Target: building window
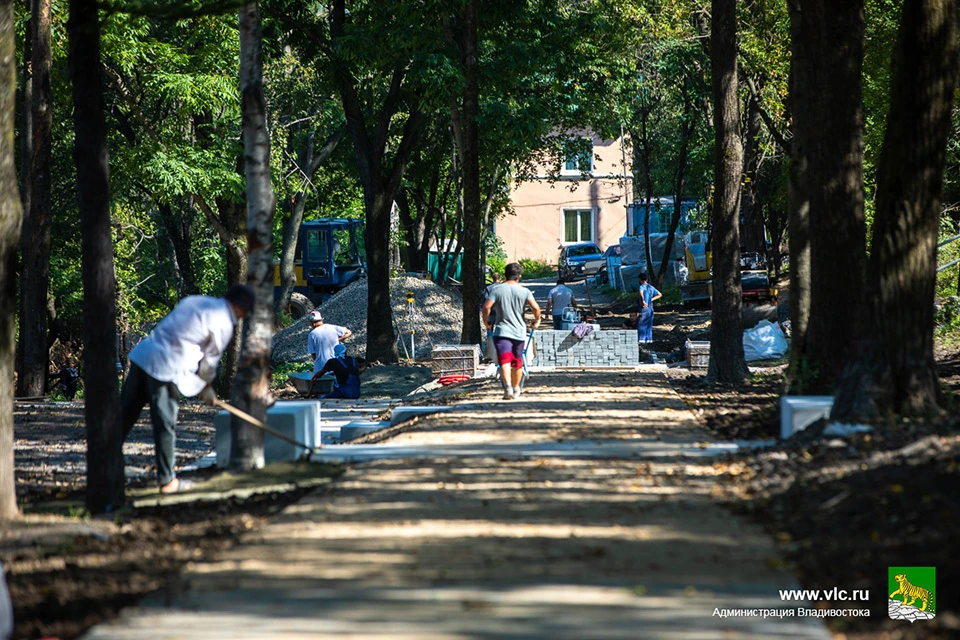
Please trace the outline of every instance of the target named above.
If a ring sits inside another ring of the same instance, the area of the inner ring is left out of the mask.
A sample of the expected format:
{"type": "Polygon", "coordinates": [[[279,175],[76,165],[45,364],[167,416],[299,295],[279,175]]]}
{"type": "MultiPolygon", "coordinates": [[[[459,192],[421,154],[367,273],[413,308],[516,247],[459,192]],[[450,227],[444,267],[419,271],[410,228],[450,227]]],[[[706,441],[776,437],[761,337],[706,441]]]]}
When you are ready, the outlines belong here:
{"type": "Polygon", "coordinates": [[[564,156],[564,161],[561,167],[561,175],[570,176],[578,176],[592,173],[593,169],[593,146],[592,141],[588,138],[574,138],[565,141],[563,146],[564,156]]]}
{"type": "Polygon", "coordinates": [[[591,242],[594,240],[593,227],[593,212],[590,208],[580,210],[563,210],[564,242],[568,243],[583,242],[591,242]]]}

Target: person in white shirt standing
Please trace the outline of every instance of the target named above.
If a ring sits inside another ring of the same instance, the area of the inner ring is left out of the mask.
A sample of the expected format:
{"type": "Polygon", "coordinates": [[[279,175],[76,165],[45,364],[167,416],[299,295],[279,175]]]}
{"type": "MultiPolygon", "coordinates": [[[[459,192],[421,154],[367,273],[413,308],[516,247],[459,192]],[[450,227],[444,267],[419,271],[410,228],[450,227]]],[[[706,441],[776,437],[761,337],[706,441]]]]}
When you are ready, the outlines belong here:
{"type": "Polygon", "coordinates": [[[323,368],[327,361],[335,357],[335,347],[341,342],[352,336],[352,331],[345,327],[325,323],[321,311],[315,309],[308,314],[312,329],[308,337],[307,349],[314,361],[314,374],[318,373],[323,368]]]}
{"type": "Polygon", "coordinates": [[[550,290],[547,297],[546,310],[547,315],[552,313],[553,323],[553,328],[559,331],[562,327],[562,319],[564,308],[569,307],[578,308],[574,295],[571,289],[565,286],[562,279],[558,279],[556,286],[550,290]]]}
{"type": "Polygon", "coordinates": [[[235,285],[221,298],[195,295],[184,298],[129,354],[130,368],[121,392],[121,419],[125,440],[138,419],[145,404],[149,403],[155,448],[159,489],[161,493],[174,493],[188,489],[191,483],[177,478],[174,472],[176,428],[180,394],[186,397],[197,396],[206,403],[213,404],[217,396],[210,385],[215,380],[220,359],[233,337],[235,324],[253,310],[255,297],[252,289],[245,285],[235,285]]]}

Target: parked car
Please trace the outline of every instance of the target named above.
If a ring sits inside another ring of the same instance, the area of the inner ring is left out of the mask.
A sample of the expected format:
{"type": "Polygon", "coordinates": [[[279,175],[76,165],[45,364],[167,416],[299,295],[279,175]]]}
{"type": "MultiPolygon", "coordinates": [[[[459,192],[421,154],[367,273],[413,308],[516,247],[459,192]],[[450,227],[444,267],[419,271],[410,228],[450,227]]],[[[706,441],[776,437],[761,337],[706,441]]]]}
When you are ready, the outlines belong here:
{"type": "Polygon", "coordinates": [[[604,251],[603,255],[604,261],[596,274],[595,281],[598,285],[610,284],[610,279],[608,271],[607,273],[609,263],[608,259],[612,257],[620,258],[621,254],[621,248],[619,244],[611,245],[604,251]]]}
{"type": "Polygon", "coordinates": [[[561,249],[558,265],[558,278],[564,280],[572,280],[596,274],[605,263],[603,253],[595,243],[577,243],[564,246],[561,249]]]}
{"type": "Polygon", "coordinates": [[[775,304],[777,299],[777,289],[772,286],[767,272],[760,270],[749,270],[741,272],[741,280],[742,296],[744,304],[748,305],[753,304],[775,304]]]}

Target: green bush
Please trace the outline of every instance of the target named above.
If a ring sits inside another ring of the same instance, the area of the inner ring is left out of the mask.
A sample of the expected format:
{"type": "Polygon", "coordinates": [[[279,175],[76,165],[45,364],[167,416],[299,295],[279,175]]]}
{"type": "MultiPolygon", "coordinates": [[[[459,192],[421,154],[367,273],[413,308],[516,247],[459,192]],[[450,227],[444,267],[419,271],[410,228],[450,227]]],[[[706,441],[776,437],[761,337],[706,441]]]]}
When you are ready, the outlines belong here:
{"type": "Polygon", "coordinates": [[[523,278],[530,279],[548,277],[556,274],[556,266],[537,259],[524,258],[519,260],[522,270],[523,278]]]}
{"type": "Polygon", "coordinates": [[[666,305],[677,305],[682,304],[681,287],[675,284],[673,285],[666,285],[660,288],[663,297],[658,301],[659,304],[666,305]]]}
{"type": "MultiPolygon", "coordinates": [[[[503,248],[503,244],[501,238],[490,232],[487,236],[485,251],[486,256],[485,258],[486,264],[491,273],[498,273],[503,276],[507,260],[507,255],[503,248]]],[[[488,283],[493,281],[489,278],[487,278],[488,283]]]]}

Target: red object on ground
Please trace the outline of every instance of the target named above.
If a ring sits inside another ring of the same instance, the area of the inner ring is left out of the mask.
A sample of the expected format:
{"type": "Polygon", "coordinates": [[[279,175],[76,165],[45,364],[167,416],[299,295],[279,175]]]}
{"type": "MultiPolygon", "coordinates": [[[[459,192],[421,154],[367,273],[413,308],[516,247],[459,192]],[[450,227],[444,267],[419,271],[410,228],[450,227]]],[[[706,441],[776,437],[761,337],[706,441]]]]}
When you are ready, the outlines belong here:
{"type": "Polygon", "coordinates": [[[470,375],[461,374],[456,375],[451,375],[441,376],[438,380],[439,384],[446,386],[454,383],[463,381],[471,379],[470,375]]]}

